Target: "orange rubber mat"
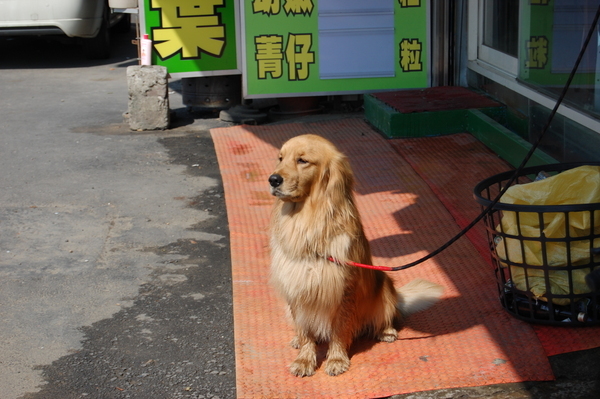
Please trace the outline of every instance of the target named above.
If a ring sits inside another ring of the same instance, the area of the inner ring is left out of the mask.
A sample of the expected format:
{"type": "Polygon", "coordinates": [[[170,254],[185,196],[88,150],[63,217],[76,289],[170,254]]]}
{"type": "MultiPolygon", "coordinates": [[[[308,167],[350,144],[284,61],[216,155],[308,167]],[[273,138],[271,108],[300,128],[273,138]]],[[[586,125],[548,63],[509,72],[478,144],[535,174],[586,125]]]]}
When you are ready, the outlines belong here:
{"type": "MultiPolygon", "coordinates": [[[[454,218],[461,229],[469,224],[481,211],[475,201],[464,200],[472,197],[474,185],[486,178],[513,168],[500,159],[469,133],[423,139],[397,139],[389,141],[392,145],[430,187],[454,218]]],[[[600,327],[558,327],[535,325],[533,327],[548,356],[600,347],[600,327]]],[[[486,260],[491,259],[482,221],[466,235],[486,260]]]]}
{"type": "MultiPolygon", "coordinates": [[[[436,257],[414,268],[390,274],[398,287],[418,276],[439,283],[446,288],[443,299],[429,310],[410,317],[396,342],[390,344],[361,339],[351,347],[351,370],[337,377],[329,377],[320,366],[313,377],[298,378],[289,374],[288,367],[298,352],[289,346],[294,330],[286,323],[284,307],[269,285],[268,223],[273,200],[269,195],[267,179],[276,161],[278,149],[283,142],[296,135],[306,133],[319,134],[333,141],[349,158],[354,170],[357,186],[356,198],[376,264],[396,266],[410,262],[437,248],[460,230],[452,216],[428,185],[388,142],[360,119],[349,118],[311,123],[294,123],[264,126],[238,126],[211,130],[222,174],[231,236],[237,391],[239,398],[371,398],[428,390],[524,381],[550,380],[554,378],[544,350],[531,326],[508,315],[498,304],[493,271],[469,239],[463,238],[436,257]]],[[[325,349],[321,347],[319,360],[321,367],[325,349]]],[[[470,194],[464,201],[474,201],[470,194]]]]}
{"type": "MultiPolygon", "coordinates": [[[[465,227],[478,216],[481,210],[479,205],[473,198],[473,189],[481,181],[493,175],[513,169],[510,165],[504,162],[474,137],[467,133],[462,133],[445,136],[431,137],[423,139],[395,139],[389,141],[392,146],[411,166],[430,188],[447,209],[461,229],[465,227]]],[[[490,260],[489,249],[484,226],[482,221],[468,232],[467,236],[485,260],[490,260]]]]}

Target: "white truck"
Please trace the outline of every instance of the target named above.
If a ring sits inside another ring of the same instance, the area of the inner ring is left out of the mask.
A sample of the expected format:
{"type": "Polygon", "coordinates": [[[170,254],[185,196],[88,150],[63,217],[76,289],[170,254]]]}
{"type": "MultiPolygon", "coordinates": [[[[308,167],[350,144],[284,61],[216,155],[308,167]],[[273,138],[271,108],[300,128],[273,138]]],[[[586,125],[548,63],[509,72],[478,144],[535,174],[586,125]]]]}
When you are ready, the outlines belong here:
{"type": "Polygon", "coordinates": [[[122,32],[130,29],[130,14],[118,13],[112,13],[107,0],[0,0],[0,36],[13,36],[34,35],[38,36],[53,35],[65,35],[69,37],[82,38],[83,50],[88,57],[94,59],[101,59],[110,57],[110,35],[109,29],[117,29],[122,32]]]}

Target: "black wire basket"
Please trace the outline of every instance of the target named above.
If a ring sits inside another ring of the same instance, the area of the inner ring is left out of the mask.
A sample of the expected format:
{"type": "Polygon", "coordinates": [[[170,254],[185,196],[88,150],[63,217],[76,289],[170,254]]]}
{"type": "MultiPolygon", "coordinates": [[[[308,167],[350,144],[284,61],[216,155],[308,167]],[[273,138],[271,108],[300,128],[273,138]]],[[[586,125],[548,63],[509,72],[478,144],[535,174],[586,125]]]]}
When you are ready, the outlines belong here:
{"type": "MultiPolygon", "coordinates": [[[[516,318],[538,324],[569,326],[585,326],[600,325],[600,203],[591,203],[571,205],[520,205],[497,202],[484,219],[501,305],[516,318]],[[565,227],[561,230],[560,237],[548,237],[545,231],[550,221],[557,217],[564,218],[565,227]],[[589,218],[589,228],[574,233],[569,226],[577,218],[589,218]],[[537,222],[536,230],[522,227],[525,220],[537,222]],[[561,252],[563,261],[557,262],[556,250],[561,252]],[[516,222],[507,229],[508,221],[516,222]],[[535,256],[531,252],[532,247],[536,249],[535,256]]],[[[514,174],[514,170],[487,178],[474,187],[474,197],[483,210],[489,206],[514,174]]],[[[592,162],[583,164],[579,163],[555,164],[524,168],[513,184],[529,183],[540,176],[550,176],[579,166],[600,164],[592,162]]]]}

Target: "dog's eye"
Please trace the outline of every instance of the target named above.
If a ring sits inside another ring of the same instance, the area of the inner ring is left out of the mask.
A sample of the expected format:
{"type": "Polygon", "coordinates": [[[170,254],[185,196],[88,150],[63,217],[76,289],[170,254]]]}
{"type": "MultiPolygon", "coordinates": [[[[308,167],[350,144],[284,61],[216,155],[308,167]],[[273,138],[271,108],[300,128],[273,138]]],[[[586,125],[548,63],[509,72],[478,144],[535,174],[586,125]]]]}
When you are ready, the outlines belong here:
{"type": "Polygon", "coordinates": [[[308,161],[302,158],[298,158],[297,163],[300,164],[307,164],[308,162],[308,161]]]}

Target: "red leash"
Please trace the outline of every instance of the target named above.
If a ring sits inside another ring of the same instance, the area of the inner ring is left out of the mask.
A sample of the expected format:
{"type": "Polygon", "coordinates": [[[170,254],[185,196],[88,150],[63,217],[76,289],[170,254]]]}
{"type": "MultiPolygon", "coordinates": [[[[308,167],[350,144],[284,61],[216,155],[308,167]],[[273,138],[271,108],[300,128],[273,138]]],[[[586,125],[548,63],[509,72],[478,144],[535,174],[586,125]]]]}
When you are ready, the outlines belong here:
{"type": "MultiPolygon", "coordinates": [[[[370,269],[385,271],[394,271],[394,268],[386,266],[379,266],[362,264],[350,261],[349,261],[345,264],[352,266],[360,267],[370,269]]],[[[334,258],[330,256],[328,258],[329,261],[340,264],[341,262],[338,261],[334,258]]]]}

